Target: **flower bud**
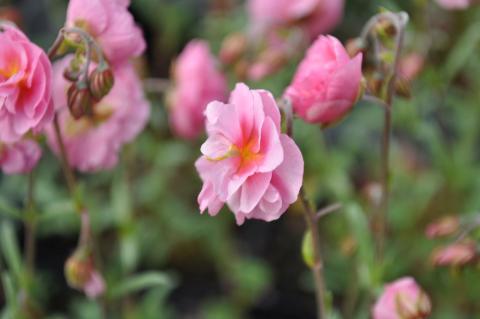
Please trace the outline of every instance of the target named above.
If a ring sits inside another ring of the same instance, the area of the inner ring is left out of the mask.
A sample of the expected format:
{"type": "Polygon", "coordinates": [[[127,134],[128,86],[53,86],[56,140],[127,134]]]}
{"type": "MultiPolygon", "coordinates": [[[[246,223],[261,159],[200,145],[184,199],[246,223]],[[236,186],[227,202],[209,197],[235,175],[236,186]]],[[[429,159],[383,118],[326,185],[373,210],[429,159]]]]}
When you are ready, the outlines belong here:
{"type": "Polygon", "coordinates": [[[73,70],[69,68],[66,68],[63,73],[63,77],[67,80],[71,82],[75,82],[79,79],[80,73],[77,71],[73,70]]]}
{"type": "Polygon", "coordinates": [[[437,249],[432,255],[432,263],[437,266],[461,266],[465,265],[474,260],[476,253],[476,248],[474,242],[466,242],[462,243],[458,243],[452,244],[448,246],[437,249]]]}
{"type": "Polygon", "coordinates": [[[232,63],[240,58],[244,54],[247,49],[247,39],[245,35],[241,33],[235,33],[230,35],[223,41],[221,49],[219,55],[220,59],[224,64],[228,64],[232,63]]]}
{"type": "Polygon", "coordinates": [[[88,88],[83,86],[82,84],[77,82],[72,84],[68,90],[67,95],[67,99],[68,107],[72,116],[76,119],[80,119],[82,117],[86,115],[91,115],[94,101],[90,92],[88,88]]]}
{"type": "Polygon", "coordinates": [[[102,294],[105,290],[105,284],[102,276],[95,268],[92,254],[87,247],[82,247],[77,249],[73,255],[67,259],[64,270],[66,279],[69,286],[75,289],[84,291],[89,298],[94,298],[102,294]]]}
{"type": "Polygon", "coordinates": [[[455,216],[446,216],[430,224],[426,228],[425,233],[428,238],[432,239],[434,238],[447,236],[455,234],[459,230],[460,224],[459,218],[455,216]]]}
{"type": "Polygon", "coordinates": [[[89,80],[89,87],[91,95],[95,101],[99,101],[109,93],[112,88],[114,84],[114,78],[112,70],[107,67],[98,66],[90,75],[89,80]]]}
{"type": "Polygon", "coordinates": [[[76,289],[82,289],[88,281],[92,272],[94,267],[92,258],[89,255],[86,249],[78,249],[73,255],[68,258],[65,264],[64,270],[66,279],[69,286],[76,289]]]}
{"type": "Polygon", "coordinates": [[[429,298],[413,278],[405,277],[386,285],[382,294],[373,307],[373,319],[395,318],[396,319],[423,319],[429,317],[431,310],[431,303],[429,298]]]}

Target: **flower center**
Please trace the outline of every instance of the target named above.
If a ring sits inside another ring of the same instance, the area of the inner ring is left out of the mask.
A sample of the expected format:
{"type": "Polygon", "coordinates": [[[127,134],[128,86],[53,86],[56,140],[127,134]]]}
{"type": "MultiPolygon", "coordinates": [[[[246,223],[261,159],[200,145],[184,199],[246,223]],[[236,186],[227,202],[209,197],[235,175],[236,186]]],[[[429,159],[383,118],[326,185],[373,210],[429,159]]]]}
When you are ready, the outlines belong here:
{"type": "Polygon", "coordinates": [[[10,63],[6,68],[2,69],[0,69],[0,76],[6,79],[8,79],[10,78],[19,72],[20,68],[20,65],[16,62],[12,62],[14,63],[10,63]]]}

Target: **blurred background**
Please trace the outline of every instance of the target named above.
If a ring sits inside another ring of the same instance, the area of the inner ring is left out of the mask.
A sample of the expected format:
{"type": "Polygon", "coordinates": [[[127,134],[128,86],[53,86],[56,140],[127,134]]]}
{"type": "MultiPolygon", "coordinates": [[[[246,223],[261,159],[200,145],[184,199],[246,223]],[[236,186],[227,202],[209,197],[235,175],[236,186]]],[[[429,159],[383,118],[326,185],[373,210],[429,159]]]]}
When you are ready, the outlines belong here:
{"type": "MultiPolygon", "coordinates": [[[[99,264],[108,286],[106,296],[95,302],[67,286],[63,272],[64,262],[76,247],[79,224],[62,177],[59,163],[46,147],[38,169],[35,195],[38,209],[36,270],[28,312],[31,318],[127,318],[160,319],[187,318],[225,319],[309,319],[315,317],[314,291],[310,271],[302,261],[301,244],[305,226],[300,206],[295,203],[280,220],[274,222],[248,221],[241,227],[236,226],[233,215],[225,209],[215,218],[200,214],[195,199],[202,185],[192,164],[200,154],[201,141],[187,142],[173,136],[168,125],[168,117],[163,94],[151,93],[152,113],[148,127],[135,142],[124,149],[118,167],[110,172],[80,175],[79,180],[91,213],[99,264]]],[[[467,223],[480,213],[480,140],[480,6],[461,11],[445,11],[432,0],[347,0],[343,21],[332,33],[344,42],[357,36],[365,22],[382,7],[394,11],[405,10],[410,16],[404,53],[420,53],[424,58],[420,74],[410,84],[410,98],[397,98],[393,106],[394,132],[392,146],[392,190],[385,267],[381,269],[375,264],[373,239],[368,227],[372,197],[379,178],[380,148],[383,114],[380,108],[361,101],[342,124],[323,132],[317,127],[295,121],[295,137],[304,155],[306,165],[305,184],[310,197],[321,207],[336,202],[343,203],[343,209],[321,220],[320,231],[330,303],[336,310],[336,318],[370,318],[370,308],[384,283],[402,276],[413,276],[431,297],[433,306],[432,319],[480,319],[480,273],[478,264],[440,268],[433,265],[430,256],[435,248],[452,240],[430,240],[425,235],[425,225],[443,216],[455,215],[467,223]]],[[[248,22],[244,1],[230,0],[132,0],[131,11],[144,31],[148,44],[147,54],[138,64],[145,77],[168,78],[172,61],[192,38],[208,39],[214,53],[218,53],[223,40],[228,34],[246,30],[248,22]]],[[[58,30],[64,24],[67,0],[0,0],[1,12],[12,15],[33,41],[46,48],[52,43],[58,30]]],[[[0,176],[0,245],[4,254],[21,252],[24,244],[23,211],[28,182],[26,176],[0,176]]],[[[296,66],[303,55],[303,50],[275,75],[248,84],[254,88],[268,88],[278,97],[290,82],[296,66]]],[[[0,292],[0,306],[5,309],[7,293],[4,288],[0,292]]],[[[5,258],[0,258],[0,271],[5,272],[5,258]]]]}

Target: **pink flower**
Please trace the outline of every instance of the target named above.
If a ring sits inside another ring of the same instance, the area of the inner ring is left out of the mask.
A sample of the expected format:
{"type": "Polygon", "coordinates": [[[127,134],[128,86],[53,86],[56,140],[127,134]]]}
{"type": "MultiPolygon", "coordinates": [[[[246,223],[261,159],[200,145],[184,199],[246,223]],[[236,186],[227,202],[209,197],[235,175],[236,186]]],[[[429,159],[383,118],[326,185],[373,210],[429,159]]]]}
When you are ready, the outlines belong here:
{"type": "Polygon", "coordinates": [[[453,10],[459,10],[468,8],[471,4],[472,0],[436,0],[439,5],[446,9],[453,10]]]}
{"type": "Polygon", "coordinates": [[[297,70],[292,83],[286,90],[285,95],[292,103],[295,113],[306,121],[312,123],[319,123],[324,126],[339,121],[348,113],[357,101],[361,88],[362,70],[362,55],[358,54],[351,60],[345,49],[337,39],[331,36],[320,36],[308,51],[304,59],[297,70]]]}
{"type": "Polygon", "coordinates": [[[33,43],[20,31],[10,24],[0,24],[0,141],[11,143],[20,140],[23,135],[32,129],[38,131],[53,118],[53,106],[51,102],[51,65],[44,51],[33,43]]]}
{"type": "MultiPolygon", "coordinates": [[[[128,64],[114,70],[115,84],[108,95],[94,105],[94,116],[76,120],[70,115],[67,105],[66,93],[70,84],[62,76],[63,71],[69,64],[71,57],[69,56],[54,64],[54,103],[59,115],[60,125],[69,161],[72,166],[83,172],[90,172],[114,168],[118,160],[118,155],[123,145],[132,141],[142,130],[146,124],[149,114],[149,104],[145,98],[140,81],[132,65],[128,64]]],[[[54,130],[51,125],[47,131],[48,143],[57,154],[58,148],[54,130]]]]}
{"type": "Polygon", "coordinates": [[[42,152],[40,147],[34,140],[25,139],[11,144],[4,144],[0,145],[0,166],[5,174],[20,174],[29,173],[37,164],[42,152]]]}
{"type": "Polygon", "coordinates": [[[226,91],[227,89],[226,80],[216,66],[216,62],[210,51],[208,43],[200,40],[194,40],[189,43],[179,57],[174,66],[174,74],[175,86],[169,97],[169,104],[171,108],[170,116],[170,123],[172,128],[177,135],[187,139],[193,139],[202,133],[204,129],[205,121],[203,113],[208,103],[214,100],[224,101],[226,98],[226,91]]]}
{"type": "Polygon", "coordinates": [[[248,10],[254,27],[254,31],[263,31],[267,29],[278,27],[283,27],[293,25],[298,25],[303,29],[310,39],[314,39],[320,34],[327,33],[333,30],[339,23],[342,17],[344,5],[344,0],[298,0],[294,1],[288,0],[250,0],[248,3],[248,10]]]}
{"type": "Polygon", "coordinates": [[[87,31],[100,45],[109,62],[115,66],[124,63],[130,58],[139,56],[144,52],[146,45],[141,29],[136,25],[134,20],[128,9],[130,2],[129,0],[70,0],[67,12],[66,27],[78,27],[87,31]]]}
{"type": "Polygon", "coordinates": [[[237,84],[227,104],[216,101],[209,104],[206,110],[208,140],[201,147],[202,156],[196,161],[196,167],[204,184],[198,200],[202,212],[208,208],[209,214],[215,216],[226,202],[235,215],[237,224],[242,225],[245,219],[258,219],[269,221],[278,219],[297,198],[302,183],[304,162],[299,149],[291,138],[281,133],[280,122],[280,113],[273,97],[267,90],[251,90],[244,84],[237,84]]]}
{"type": "Polygon", "coordinates": [[[435,265],[442,266],[459,266],[464,265],[470,262],[475,258],[476,254],[476,250],[475,243],[471,242],[467,242],[463,243],[456,243],[439,249],[434,252],[432,256],[432,260],[435,265]]]}
{"type": "Polygon", "coordinates": [[[418,285],[412,277],[404,277],[386,285],[382,294],[374,306],[373,311],[373,319],[418,319],[427,318],[431,311],[431,304],[429,298],[418,285]]]}

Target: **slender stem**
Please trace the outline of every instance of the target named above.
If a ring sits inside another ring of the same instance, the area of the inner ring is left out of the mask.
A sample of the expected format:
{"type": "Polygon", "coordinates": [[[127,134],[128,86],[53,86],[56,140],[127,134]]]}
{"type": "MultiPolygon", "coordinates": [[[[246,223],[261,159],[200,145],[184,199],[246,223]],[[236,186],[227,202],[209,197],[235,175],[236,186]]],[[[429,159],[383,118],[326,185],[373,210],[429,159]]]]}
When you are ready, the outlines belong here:
{"type": "Polygon", "coordinates": [[[64,33],[61,31],[60,31],[57,36],[57,37],[52,45],[48,51],[47,55],[50,60],[54,60],[53,59],[56,55],[60,47],[63,42],[64,38],[64,33]]]}
{"type": "Polygon", "coordinates": [[[342,204],[338,203],[334,203],[336,204],[332,204],[318,211],[315,216],[315,220],[318,221],[323,217],[329,214],[337,211],[342,208],[342,204]]]}
{"type": "Polygon", "coordinates": [[[320,240],[317,225],[317,220],[316,215],[310,204],[307,200],[303,186],[300,191],[300,197],[302,204],[304,208],[304,215],[306,222],[308,228],[311,234],[314,259],[313,267],[311,268],[314,276],[315,290],[316,294],[317,312],[317,319],[326,319],[325,300],[325,286],[323,274],[323,264],[321,256],[320,245],[320,240]]]}
{"type": "Polygon", "coordinates": [[[362,98],[365,102],[369,102],[379,106],[384,109],[387,109],[391,107],[386,103],[386,102],[379,98],[375,96],[367,94],[365,94],[362,98]]]}
{"type": "MultiPolygon", "coordinates": [[[[391,67],[385,94],[383,99],[367,96],[366,99],[383,106],[384,112],[384,123],[381,150],[381,196],[375,218],[376,222],[376,229],[375,233],[377,236],[377,257],[381,260],[383,257],[385,234],[386,234],[386,216],[388,212],[390,191],[389,187],[390,163],[390,148],[392,128],[392,107],[395,90],[395,86],[398,70],[401,52],[403,45],[404,36],[406,23],[408,22],[408,15],[403,12],[397,13],[385,12],[372,17],[367,23],[361,32],[361,37],[365,42],[380,21],[385,20],[390,21],[395,28],[396,34],[394,57],[394,61],[391,67]]],[[[375,48],[375,54],[378,55],[378,48],[375,48]]],[[[378,56],[376,60],[380,60],[378,56]]]]}
{"type": "Polygon", "coordinates": [[[66,180],[69,191],[73,199],[76,199],[76,183],[74,174],[70,167],[69,162],[68,155],[66,151],[58,119],[57,113],[54,118],[54,126],[57,143],[60,151],[62,166],[66,180]]]}
{"type": "Polygon", "coordinates": [[[34,186],[35,182],[34,175],[33,171],[28,174],[28,190],[26,207],[25,226],[25,237],[24,244],[25,260],[27,271],[30,276],[33,276],[34,272],[35,263],[36,239],[36,214],[34,204],[34,186]]]}

